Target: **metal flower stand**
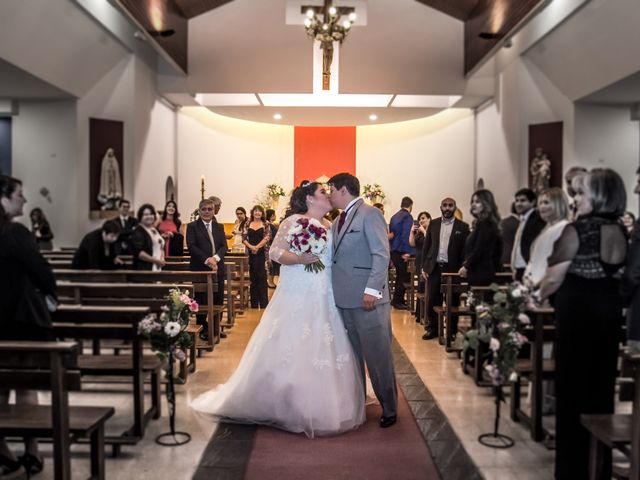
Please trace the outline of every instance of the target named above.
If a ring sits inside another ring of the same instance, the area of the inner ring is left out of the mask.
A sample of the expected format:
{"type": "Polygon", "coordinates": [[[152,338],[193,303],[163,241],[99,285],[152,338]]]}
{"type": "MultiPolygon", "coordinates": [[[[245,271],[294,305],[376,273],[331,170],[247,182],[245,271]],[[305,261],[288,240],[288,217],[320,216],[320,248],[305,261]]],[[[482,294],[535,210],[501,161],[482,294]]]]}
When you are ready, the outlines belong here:
{"type": "Polygon", "coordinates": [[[166,388],[166,392],[169,414],[169,419],[170,431],[158,435],[155,440],[158,444],[165,446],[178,446],[183,445],[191,441],[191,435],[188,433],[175,430],[175,407],[174,370],[175,359],[172,352],[170,352],[166,372],[167,383],[166,388]]]}
{"type": "Polygon", "coordinates": [[[493,386],[495,398],[496,412],[494,424],[494,433],[486,433],[479,436],[478,441],[483,445],[493,448],[505,449],[512,447],[515,443],[513,439],[506,435],[499,433],[500,411],[500,404],[505,401],[502,386],[493,386]]]}

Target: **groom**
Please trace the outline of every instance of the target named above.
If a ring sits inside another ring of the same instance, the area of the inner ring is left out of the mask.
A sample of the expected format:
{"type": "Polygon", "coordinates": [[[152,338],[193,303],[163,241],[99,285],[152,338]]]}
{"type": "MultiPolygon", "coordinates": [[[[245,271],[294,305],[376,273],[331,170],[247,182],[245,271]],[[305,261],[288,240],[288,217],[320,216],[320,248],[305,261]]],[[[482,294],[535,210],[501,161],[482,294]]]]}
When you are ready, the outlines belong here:
{"type": "Polygon", "coordinates": [[[348,335],[361,369],[363,381],[365,377],[364,367],[366,363],[374,391],[381,404],[383,413],[379,425],[385,429],[396,422],[397,408],[397,394],[394,368],[391,350],[392,338],[390,316],[390,301],[388,289],[388,268],[390,256],[386,223],[382,214],[378,209],[368,205],[360,197],[360,184],[356,177],[347,173],[339,173],[327,181],[331,189],[330,201],[333,207],[343,210],[340,216],[332,225],[333,241],[332,281],[335,301],[341,313],[348,335]]]}

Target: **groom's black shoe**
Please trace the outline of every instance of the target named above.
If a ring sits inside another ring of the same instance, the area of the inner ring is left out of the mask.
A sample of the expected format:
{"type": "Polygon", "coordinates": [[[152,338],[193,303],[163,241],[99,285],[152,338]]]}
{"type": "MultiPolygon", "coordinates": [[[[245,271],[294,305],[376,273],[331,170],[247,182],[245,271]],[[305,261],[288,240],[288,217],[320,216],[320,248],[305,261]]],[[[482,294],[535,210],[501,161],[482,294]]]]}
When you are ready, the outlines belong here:
{"type": "Polygon", "coordinates": [[[393,415],[395,416],[387,416],[389,417],[382,416],[380,419],[380,427],[383,428],[387,428],[391,426],[396,423],[397,417],[397,416],[393,415]]]}

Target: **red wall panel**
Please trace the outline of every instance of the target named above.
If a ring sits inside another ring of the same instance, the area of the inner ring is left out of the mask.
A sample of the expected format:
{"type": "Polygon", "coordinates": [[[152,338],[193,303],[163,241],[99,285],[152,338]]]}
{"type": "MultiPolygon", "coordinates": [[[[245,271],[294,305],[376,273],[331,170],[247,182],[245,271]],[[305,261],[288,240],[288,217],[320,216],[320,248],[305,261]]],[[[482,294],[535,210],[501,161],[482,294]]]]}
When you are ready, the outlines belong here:
{"type": "Polygon", "coordinates": [[[355,175],[356,167],[356,127],[296,127],[294,129],[294,186],[299,185],[302,180],[314,180],[323,175],[330,177],[336,173],[347,172],[355,175]]]}

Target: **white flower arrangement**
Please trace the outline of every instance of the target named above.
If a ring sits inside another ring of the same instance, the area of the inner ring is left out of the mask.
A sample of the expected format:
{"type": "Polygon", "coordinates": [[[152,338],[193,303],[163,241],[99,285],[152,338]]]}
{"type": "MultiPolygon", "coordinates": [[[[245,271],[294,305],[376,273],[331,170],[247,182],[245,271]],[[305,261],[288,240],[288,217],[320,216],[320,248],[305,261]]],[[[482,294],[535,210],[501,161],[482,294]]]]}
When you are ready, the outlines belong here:
{"type": "Polygon", "coordinates": [[[270,184],[266,186],[267,193],[269,197],[282,197],[286,196],[284,189],[280,186],[276,184],[270,184]]]}
{"type": "Polygon", "coordinates": [[[372,184],[367,184],[363,186],[363,196],[371,201],[378,199],[382,200],[386,198],[386,195],[379,184],[376,183],[372,184]]]}

